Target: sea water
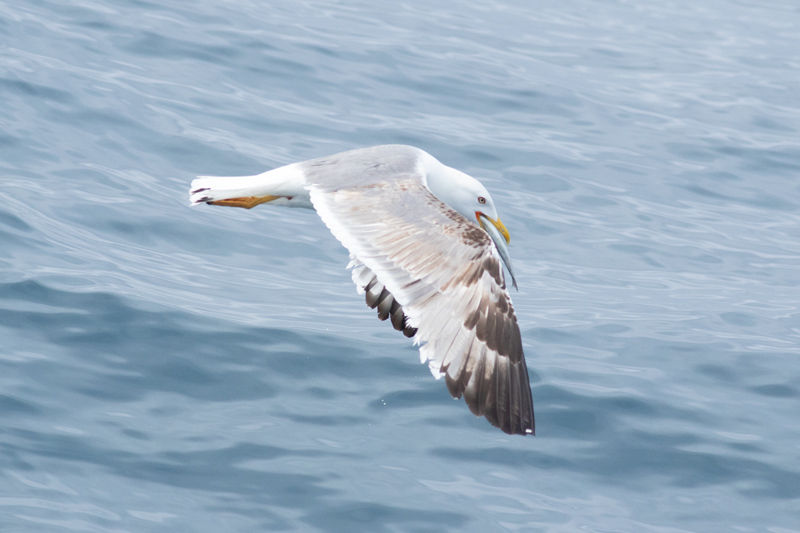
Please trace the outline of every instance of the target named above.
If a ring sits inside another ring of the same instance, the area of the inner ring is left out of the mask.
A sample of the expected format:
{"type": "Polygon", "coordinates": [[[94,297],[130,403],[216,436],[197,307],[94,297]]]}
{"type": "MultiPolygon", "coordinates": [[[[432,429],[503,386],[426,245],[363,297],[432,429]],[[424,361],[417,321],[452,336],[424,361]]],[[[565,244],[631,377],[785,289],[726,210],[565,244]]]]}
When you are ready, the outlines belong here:
{"type": "Polygon", "coordinates": [[[0,1],[0,526],[1,532],[464,531],[788,532],[800,530],[800,9],[794,1],[557,2],[232,1],[0,1]],[[521,290],[512,293],[522,333],[536,411],[537,437],[508,436],[471,414],[420,362],[417,349],[363,305],[345,269],[349,257],[312,211],[257,208],[251,211],[188,205],[189,182],[198,174],[243,175],[343,150],[385,143],[413,144],[484,182],[511,234],[511,253],[521,290]]]}

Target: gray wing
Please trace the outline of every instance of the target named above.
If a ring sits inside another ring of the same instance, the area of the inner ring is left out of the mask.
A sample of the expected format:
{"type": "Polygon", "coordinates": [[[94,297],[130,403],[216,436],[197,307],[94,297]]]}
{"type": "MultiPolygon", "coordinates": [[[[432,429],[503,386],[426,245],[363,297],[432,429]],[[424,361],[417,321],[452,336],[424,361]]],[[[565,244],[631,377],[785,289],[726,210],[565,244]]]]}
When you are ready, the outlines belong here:
{"type": "Polygon", "coordinates": [[[497,251],[486,233],[437,199],[426,187],[417,168],[414,149],[409,147],[380,147],[387,153],[374,149],[359,150],[308,162],[304,172],[312,203],[324,222],[355,258],[354,282],[367,293],[368,304],[392,319],[395,327],[413,335],[420,348],[421,358],[438,378],[444,375],[449,392],[456,398],[463,396],[472,412],[510,434],[534,433],[533,405],[520,333],[497,251]]]}

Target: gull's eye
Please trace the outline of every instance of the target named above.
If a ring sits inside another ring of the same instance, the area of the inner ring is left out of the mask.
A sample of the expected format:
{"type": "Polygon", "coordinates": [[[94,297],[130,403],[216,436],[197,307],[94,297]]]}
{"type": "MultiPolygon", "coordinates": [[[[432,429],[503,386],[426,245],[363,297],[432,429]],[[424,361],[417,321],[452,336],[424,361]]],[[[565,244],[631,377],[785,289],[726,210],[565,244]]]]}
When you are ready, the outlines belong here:
{"type": "Polygon", "coordinates": [[[480,204],[484,204],[486,203],[486,199],[484,197],[480,196],[478,197],[478,201],[480,204]]]}

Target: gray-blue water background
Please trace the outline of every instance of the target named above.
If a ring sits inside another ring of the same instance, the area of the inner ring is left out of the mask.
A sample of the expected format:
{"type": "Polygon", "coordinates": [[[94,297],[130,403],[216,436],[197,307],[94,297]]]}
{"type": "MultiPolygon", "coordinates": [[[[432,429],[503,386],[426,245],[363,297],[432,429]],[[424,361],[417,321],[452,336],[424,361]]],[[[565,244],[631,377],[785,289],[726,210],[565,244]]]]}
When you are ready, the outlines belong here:
{"type": "Polygon", "coordinates": [[[0,12],[0,530],[12,532],[442,531],[788,532],[800,529],[800,188],[800,8],[795,0],[463,2],[304,0],[237,1],[2,0],[0,12]],[[349,279],[346,253],[312,212],[188,207],[188,185],[195,174],[248,174],[341,150],[384,143],[411,143],[485,182],[508,228],[521,291],[513,294],[529,364],[539,436],[510,438],[474,416],[419,364],[417,350],[367,309],[349,279]]]}

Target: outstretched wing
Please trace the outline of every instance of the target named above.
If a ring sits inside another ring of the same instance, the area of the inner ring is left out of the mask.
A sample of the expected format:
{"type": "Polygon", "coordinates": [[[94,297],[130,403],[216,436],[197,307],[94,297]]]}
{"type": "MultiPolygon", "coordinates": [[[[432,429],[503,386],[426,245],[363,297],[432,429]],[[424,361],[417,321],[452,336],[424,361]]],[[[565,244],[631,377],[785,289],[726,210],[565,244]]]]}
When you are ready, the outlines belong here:
{"type": "Polygon", "coordinates": [[[500,258],[492,241],[484,231],[437,199],[427,188],[413,152],[401,151],[376,158],[360,151],[307,162],[303,168],[305,182],[315,209],[332,232],[361,264],[358,277],[381,284],[385,311],[391,317],[393,302],[403,307],[399,312],[404,315],[403,331],[413,331],[415,343],[420,344],[421,358],[437,378],[444,376],[449,391],[456,398],[463,396],[474,415],[484,416],[494,425],[511,434],[534,433],[534,415],[528,375],[515,313],[505,283],[500,258]],[[341,168],[349,168],[347,177],[342,175],[341,168]],[[342,161],[348,157],[359,158],[351,161],[342,161]]]}

